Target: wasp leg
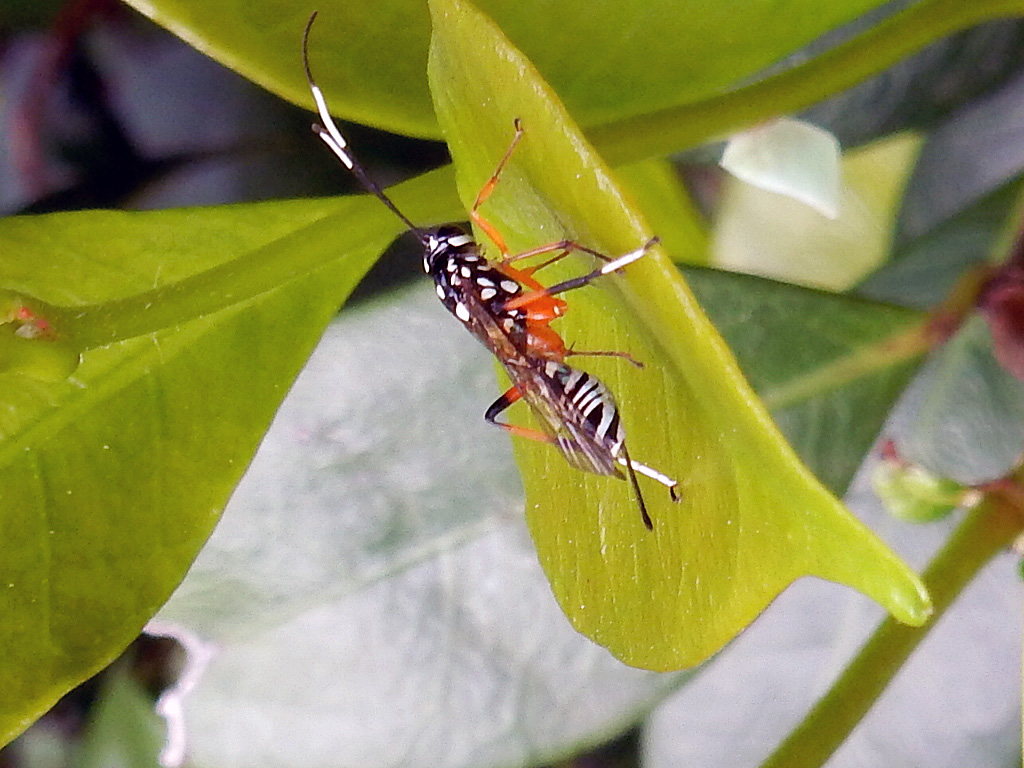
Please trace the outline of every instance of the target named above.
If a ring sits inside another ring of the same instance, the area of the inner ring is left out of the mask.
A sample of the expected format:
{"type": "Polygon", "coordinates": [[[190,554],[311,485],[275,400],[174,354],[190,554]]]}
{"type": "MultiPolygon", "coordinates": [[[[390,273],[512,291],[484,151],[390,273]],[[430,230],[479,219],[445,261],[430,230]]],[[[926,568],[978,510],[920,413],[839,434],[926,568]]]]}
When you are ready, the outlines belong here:
{"type": "Polygon", "coordinates": [[[566,292],[586,285],[600,277],[621,270],[626,266],[638,260],[660,241],[655,236],[640,248],[609,261],[598,269],[579,277],[564,281],[546,289],[549,295],[553,295],[566,292]]]}
{"type": "Polygon", "coordinates": [[[552,444],[556,441],[551,436],[539,431],[515,425],[497,421],[497,417],[522,397],[518,387],[513,386],[492,403],[485,413],[484,418],[487,422],[505,430],[515,436],[548,444],[552,444]]]}
{"type": "Polygon", "coordinates": [[[658,238],[652,238],[640,248],[610,261],[599,268],[579,277],[570,279],[546,288],[529,291],[519,295],[505,304],[505,309],[516,309],[527,305],[544,297],[562,293],[582,287],[602,276],[621,270],[626,266],[638,260],[652,247],[658,242],[658,238]]]}
{"type": "Polygon", "coordinates": [[[615,351],[589,351],[577,350],[570,348],[565,352],[565,356],[604,356],[621,358],[640,369],[644,367],[644,363],[634,358],[629,352],[615,351]]]}
{"type": "Polygon", "coordinates": [[[582,245],[578,242],[566,239],[539,246],[516,254],[508,255],[501,262],[503,266],[514,262],[553,252],[560,251],[555,256],[546,261],[523,270],[532,273],[555,263],[573,252],[585,253],[605,262],[610,262],[614,259],[606,254],[582,245]]]}
{"type": "Polygon", "coordinates": [[[494,172],[480,190],[470,211],[471,218],[498,248],[503,257],[508,255],[508,248],[503,237],[494,225],[482,216],[478,210],[493,192],[498,183],[500,175],[511,157],[524,132],[521,122],[517,117],[514,122],[515,133],[508,148],[498,164],[494,172]]]}

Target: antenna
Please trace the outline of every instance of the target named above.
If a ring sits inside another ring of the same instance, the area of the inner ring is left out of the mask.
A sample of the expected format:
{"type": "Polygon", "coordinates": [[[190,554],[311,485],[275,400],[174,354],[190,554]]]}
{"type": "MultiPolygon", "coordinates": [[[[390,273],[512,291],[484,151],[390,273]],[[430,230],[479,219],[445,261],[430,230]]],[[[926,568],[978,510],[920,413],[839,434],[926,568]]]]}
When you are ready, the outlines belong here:
{"type": "Polygon", "coordinates": [[[653,530],[653,524],[646,507],[636,475],[633,464],[629,456],[625,445],[625,441],[621,442],[622,458],[626,461],[622,462],[625,465],[629,479],[634,491],[644,525],[649,530],[653,530]]]}
{"type": "Polygon", "coordinates": [[[426,244],[426,238],[422,231],[406,217],[383,191],[365,172],[349,149],[348,144],[332,118],[321,90],[313,78],[309,62],[308,45],[310,32],[318,13],[314,10],[307,23],[302,38],[302,58],[308,84],[317,108],[317,112],[322,124],[314,123],[311,128],[356,178],[365,190],[373,194],[395,214],[422,243],[426,244]]]}
{"type": "Polygon", "coordinates": [[[662,484],[668,489],[671,500],[677,503],[681,500],[677,490],[678,485],[676,481],[652,468],[639,462],[635,462],[629,457],[624,440],[621,445],[621,456],[616,457],[617,462],[627,469],[627,473],[635,493],[643,520],[647,528],[652,530],[651,520],[647,512],[635,473],[639,473],[662,484]]]}

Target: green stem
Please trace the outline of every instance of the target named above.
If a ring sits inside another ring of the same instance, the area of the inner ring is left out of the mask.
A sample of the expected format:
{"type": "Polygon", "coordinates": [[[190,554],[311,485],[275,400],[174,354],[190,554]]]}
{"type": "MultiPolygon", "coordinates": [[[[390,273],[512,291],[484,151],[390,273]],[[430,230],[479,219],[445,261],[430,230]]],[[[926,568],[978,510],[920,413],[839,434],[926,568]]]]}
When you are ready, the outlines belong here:
{"type": "Polygon", "coordinates": [[[935,612],[927,626],[917,628],[899,624],[891,618],[884,620],[837,681],[800,724],[768,759],[761,768],[816,768],[824,764],[861,720],[912,652],[925,637],[956,597],[986,563],[1013,541],[1024,526],[1024,511],[1010,494],[996,492],[991,494],[969,514],[928,568],[923,577],[932,598],[935,612]]]}
{"type": "MultiPolygon", "coordinates": [[[[947,34],[987,19],[1024,13],[1024,0],[991,0],[977,3],[960,0],[924,0],[845,44],[806,63],[755,84],[698,102],[598,127],[589,134],[610,161],[617,164],[664,155],[780,114],[795,111],[885,69],[906,55],[947,34]]],[[[294,248],[295,240],[286,240],[176,283],[122,299],[79,307],[66,307],[30,302],[82,351],[148,333],[194,319],[265,293],[298,276],[307,274],[333,258],[312,248],[294,248]]],[[[451,215],[454,196],[439,202],[436,195],[417,194],[421,180],[436,191],[434,173],[409,182],[402,205],[418,220],[431,221],[451,215]]],[[[293,236],[304,240],[312,234],[303,231],[293,236]]]]}
{"type": "MultiPolygon", "coordinates": [[[[56,329],[59,336],[80,352],[175,326],[255,298],[344,257],[352,257],[364,250],[382,252],[392,238],[405,227],[370,196],[348,197],[339,202],[338,214],[297,229],[292,233],[259,249],[171,284],[122,298],[88,305],[68,306],[50,304],[27,297],[23,302],[56,329]],[[344,225],[350,246],[344,253],[326,251],[317,244],[334,239],[332,230],[344,225]]],[[[445,217],[460,218],[463,207],[454,192],[451,167],[445,167],[397,186],[391,192],[397,203],[417,220],[430,221],[445,217]]]]}
{"type": "Polygon", "coordinates": [[[805,401],[824,392],[833,391],[847,384],[878,372],[891,369],[922,356],[931,350],[934,345],[926,321],[893,336],[859,348],[846,355],[807,373],[791,378],[783,385],[771,387],[759,393],[768,409],[774,411],[805,401]]]}
{"type": "Polygon", "coordinates": [[[923,0],[849,41],[803,64],[753,84],[695,102],[599,126],[588,132],[588,136],[608,162],[614,165],[670,154],[760,123],[774,116],[796,112],[879,73],[920,48],[945,36],[987,20],[1024,14],[1024,0],[923,0]]]}
{"type": "Polygon", "coordinates": [[[759,393],[766,406],[773,411],[804,401],[823,392],[835,390],[847,384],[879,371],[887,370],[920,357],[939,345],[945,343],[974,309],[980,292],[992,273],[989,267],[972,269],[960,278],[943,302],[920,323],[874,343],[853,350],[848,354],[805,374],[791,379],[782,385],[768,388],[759,393]]]}

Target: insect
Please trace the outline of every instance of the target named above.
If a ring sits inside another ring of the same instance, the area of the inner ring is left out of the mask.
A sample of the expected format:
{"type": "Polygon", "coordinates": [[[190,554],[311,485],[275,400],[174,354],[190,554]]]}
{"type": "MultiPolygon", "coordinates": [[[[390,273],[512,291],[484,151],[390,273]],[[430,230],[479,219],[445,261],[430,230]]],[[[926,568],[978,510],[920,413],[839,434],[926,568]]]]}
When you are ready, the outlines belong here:
{"type": "Polygon", "coordinates": [[[607,387],[596,377],[562,362],[550,360],[542,361],[525,359],[502,361],[515,385],[490,405],[485,414],[485,420],[517,436],[556,445],[571,466],[584,471],[623,478],[619,466],[625,467],[645,526],[650,530],[654,528],[635,474],[640,473],[666,486],[673,501],[679,500],[676,490],[677,482],[654,469],[631,459],[626,448],[625,435],[616,403],[607,387]],[[539,431],[497,421],[497,416],[521,398],[526,401],[545,430],[539,431]]]}
{"type": "Polygon", "coordinates": [[[500,232],[478,211],[497,185],[501,173],[524,133],[517,119],[514,137],[492,176],[483,184],[469,215],[500,251],[503,260],[493,263],[484,257],[470,232],[454,224],[422,229],[406,217],[358,163],[332,118],[323,95],[313,78],[308,57],[308,38],[317,13],[313,13],[303,34],[302,50],[305,73],[321,122],[312,126],[318,136],[367,191],[373,194],[406,225],[423,247],[423,268],[433,280],[439,299],[474,336],[498,358],[514,385],[486,411],[486,420],[517,435],[557,445],[572,466],[598,474],[623,477],[616,464],[625,466],[635,491],[645,525],[652,527],[635,475],[634,469],[664,483],[675,500],[675,481],[629,459],[615,404],[607,388],[595,378],[563,363],[569,355],[609,355],[622,357],[639,366],[626,352],[584,352],[571,349],[549,323],[566,313],[567,305],[558,295],[585,285],[638,260],[658,241],[654,238],[639,248],[614,259],[567,239],[511,255],[500,232]],[[604,263],[587,274],[545,287],[532,274],[574,252],[588,253],[604,263]],[[548,433],[496,422],[496,416],[519,398],[527,400],[548,433]],[[526,268],[513,267],[516,262],[553,253],[546,261],[526,268]],[[583,381],[590,386],[589,397],[579,391],[583,381]]]}
{"type": "Polygon", "coordinates": [[[303,60],[306,76],[321,121],[312,128],[365,189],[373,194],[406,225],[423,246],[423,269],[433,279],[437,293],[443,304],[493,353],[501,358],[501,348],[507,341],[532,356],[561,360],[570,355],[613,355],[633,360],[628,354],[617,352],[587,352],[568,349],[559,334],[548,325],[566,312],[567,304],[557,295],[583,286],[602,276],[619,270],[643,256],[658,240],[653,239],[640,248],[614,259],[570,240],[563,240],[511,255],[500,232],[480,214],[479,209],[496,187],[499,177],[524,132],[518,120],[513,140],[491,178],[485,183],[471,209],[470,216],[495,244],[502,255],[501,263],[492,263],[483,256],[471,233],[460,226],[452,224],[422,229],[406,217],[357,162],[345,139],[331,117],[323,94],[313,79],[308,59],[308,37],[317,14],[313,13],[307,24],[303,39],[303,60]],[[545,288],[532,274],[576,251],[590,254],[605,263],[587,274],[545,288]],[[550,253],[555,255],[541,263],[525,268],[515,268],[512,263],[550,253]]]}

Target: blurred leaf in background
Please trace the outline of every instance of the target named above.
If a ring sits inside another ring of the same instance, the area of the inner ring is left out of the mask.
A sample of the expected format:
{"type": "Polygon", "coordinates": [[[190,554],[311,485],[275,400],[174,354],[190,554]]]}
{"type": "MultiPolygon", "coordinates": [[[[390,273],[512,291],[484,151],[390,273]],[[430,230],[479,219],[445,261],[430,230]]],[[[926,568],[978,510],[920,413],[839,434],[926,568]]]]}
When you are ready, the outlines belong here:
{"type": "MultiPolygon", "coordinates": [[[[390,293],[329,327],[322,352],[276,425],[214,538],[161,619],[195,624],[217,651],[199,685],[183,698],[194,765],[332,765],[353,755],[368,764],[531,765],[574,756],[641,722],[672,689],[680,692],[650,718],[642,757],[647,764],[738,765],[759,761],[798,719],[878,617],[863,599],[827,584],[800,583],[713,663],[691,674],[661,676],[627,669],[571,631],[552,600],[519,521],[518,481],[502,435],[490,433],[478,416],[497,393],[486,358],[423,290],[390,293]]],[[[774,215],[770,244],[760,206],[728,206],[738,187],[704,162],[716,149],[693,151],[681,186],[662,164],[630,167],[630,193],[673,254],[706,264],[705,238],[741,231],[721,257],[744,252],[755,266],[769,245],[787,280],[851,290],[844,298],[750,277],[688,271],[696,295],[800,456],[832,490],[841,494],[922,358],[931,310],[974,265],[1004,258],[1014,228],[1022,143],[1014,114],[1022,54],[1020,24],[999,22],[958,34],[804,114],[851,146],[869,142],[871,203],[857,210],[860,229],[843,255],[832,231],[815,236],[796,209],[774,215]],[[804,278],[846,269],[843,283],[804,278]]],[[[71,54],[40,82],[36,73],[39,36],[10,36],[0,68],[5,139],[0,145],[0,203],[9,211],[105,206],[149,207],[308,195],[351,183],[308,134],[308,114],[280,104],[112,5],[62,43],[71,54]],[[44,132],[42,185],[24,174],[24,100],[51,105],[29,131],[44,132]]],[[[3,231],[5,288],[70,302],[168,285],[197,267],[172,256],[187,252],[213,263],[241,252],[273,264],[276,252],[337,255],[339,281],[321,279],[303,262],[318,312],[272,310],[289,289],[263,294],[250,270],[241,271],[268,330],[219,337],[208,371],[230,370],[236,377],[192,379],[190,408],[149,420],[154,431],[183,426],[216,457],[184,471],[190,483],[222,466],[220,501],[199,511],[209,522],[245,461],[204,442],[221,416],[217,392],[252,386],[251,366],[277,381],[272,394],[246,405],[270,414],[290,378],[265,371],[267,359],[301,358],[357,278],[398,230],[376,204],[297,201],[254,208],[175,212],[148,222],[87,213],[88,238],[67,219],[16,219],[3,231]]],[[[697,102],[712,125],[718,94],[801,63],[893,15],[893,4],[794,2],[768,8],[592,7],[482,3],[482,8],[528,54],[587,130],[697,102]]],[[[984,573],[830,765],[923,764],[1019,764],[1019,684],[1006,680],[1021,655],[1013,563],[1006,556],[984,573]]],[[[422,3],[396,2],[322,7],[314,65],[340,115],[419,136],[439,137],[426,86],[427,12],[422,3]]],[[[123,441],[121,501],[73,506],[75,518],[54,517],[56,535],[74,547],[57,574],[92,600],[85,571],[133,588],[160,572],[163,591],[178,581],[202,536],[154,570],[179,519],[133,491],[147,480],[169,497],[183,492],[165,443],[135,439],[134,420],[111,410],[110,435],[123,441]],[[105,558],[85,529],[137,550],[129,558],[105,558]]],[[[21,373],[3,375],[7,418],[44,413],[63,433],[35,427],[5,438],[13,460],[51,434],[62,452],[74,427],[87,446],[95,414],[63,407],[103,388],[111,403],[131,378],[165,408],[158,369],[191,349],[195,329],[233,312],[223,293],[221,315],[191,317],[185,301],[176,327],[141,356],[139,340],[88,352],[70,388],[21,373]],[[102,379],[85,377],[102,358],[111,362],[102,379]]],[[[153,2],[143,11],[276,93],[308,106],[298,55],[298,36],[311,9],[284,2],[250,6],[153,2]]],[[[375,177],[388,181],[443,161],[439,146],[345,127],[375,177]]],[[[1,754],[19,766],[65,765],[82,733],[82,723],[55,713],[1,754]]],[[[925,528],[885,520],[859,484],[849,502],[874,530],[919,566],[956,522],[925,528]]],[[[925,376],[889,434],[936,448],[920,424],[947,425],[928,404],[944,397],[955,412],[962,383],[945,374],[936,390],[925,376]]],[[[424,224],[465,217],[449,171],[396,192],[413,219],[424,224]]],[[[48,689],[49,700],[116,654],[158,601],[145,601],[86,664],[48,689]]],[[[998,370],[984,329],[972,321],[944,354],[960,349],[959,376],[998,370]]],[[[0,510],[6,552],[60,554],[62,549],[14,545],[39,528],[35,501],[0,510]]],[[[1003,439],[1000,460],[982,429],[954,455],[952,469],[1013,464],[1013,447],[1003,439]]],[[[956,413],[968,424],[1014,425],[1007,400],[980,395],[956,413]]],[[[44,501],[85,488],[45,471],[44,501]]],[[[8,698],[19,729],[46,706],[41,699],[26,708],[8,698]]],[[[117,689],[103,687],[93,713],[119,711],[117,689]]],[[[73,694],[69,711],[89,710],[96,686],[73,694]]],[[[18,674],[41,681],[54,670],[27,664],[18,674]]],[[[415,256],[399,250],[391,264],[417,270],[415,256]]],[[[243,425],[253,443],[263,428],[257,418],[243,425]]],[[[131,739],[108,729],[109,747],[131,739]]],[[[13,5],[1,19],[21,24],[13,5]]]]}

